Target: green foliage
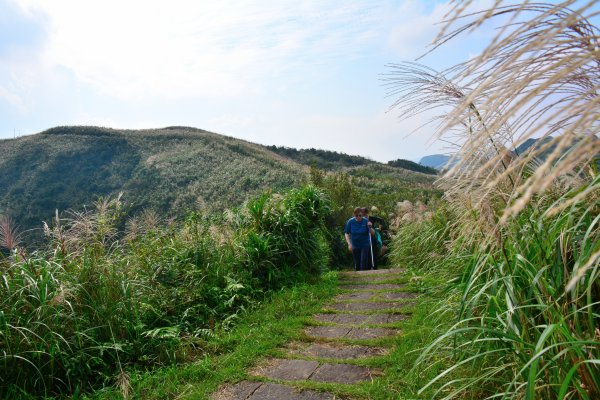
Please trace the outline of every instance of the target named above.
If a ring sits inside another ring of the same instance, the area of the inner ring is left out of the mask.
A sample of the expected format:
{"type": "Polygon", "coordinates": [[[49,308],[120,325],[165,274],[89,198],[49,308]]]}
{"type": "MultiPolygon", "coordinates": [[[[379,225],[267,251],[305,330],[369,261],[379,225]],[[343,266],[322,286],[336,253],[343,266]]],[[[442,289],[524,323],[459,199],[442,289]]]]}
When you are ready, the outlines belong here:
{"type": "Polygon", "coordinates": [[[1,281],[0,293],[0,397],[50,396],[81,393],[123,379],[125,371],[140,367],[146,368],[182,362],[206,350],[212,337],[231,327],[244,311],[254,306],[272,291],[319,274],[328,263],[328,246],[325,242],[324,223],[330,212],[329,201],[319,189],[310,186],[280,194],[265,194],[249,202],[236,212],[228,212],[218,224],[199,214],[192,214],[181,224],[148,227],[140,234],[131,233],[119,241],[116,229],[123,215],[119,200],[98,200],[95,211],[77,214],[68,220],[57,220],[46,231],[52,240],[50,251],[0,260],[1,281]]]}
{"type": "MultiPolygon", "coordinates": [[[[427,348],[419,360],[420,365],[446,365],[445,370],[423,387],[437,390],[436,398],[452,398],[477,393],[478,398],[500,394],[506,398],[567,398],[590,399],[600,396],[600,339],[598,335],[600,294],[598,259],[600,252],[600,221],[597,197],[600,181],[597,176],[581,187],[558,197],[548,195],[528,207],[496,233],[500,245],[487,241],[483,230],[479,232],[477,241],[463,236],[457,216],[442,206],[430,220],[402,226],[394,240],[393,259],[427,275],[444,276],[449,283],[447,300],[438,306],[437,313],[454,317],[454,322],[442,325],[446,328],[427,348]],[[590,195],[555,213],[542,212],[573,197],[584,190],[590,191],[590,195]],[[470,371],[454,382],[450,378],[464,368],[470,371]]],[[[474,224],[471,229],[476,232],[481,228],[474,224]]]]}

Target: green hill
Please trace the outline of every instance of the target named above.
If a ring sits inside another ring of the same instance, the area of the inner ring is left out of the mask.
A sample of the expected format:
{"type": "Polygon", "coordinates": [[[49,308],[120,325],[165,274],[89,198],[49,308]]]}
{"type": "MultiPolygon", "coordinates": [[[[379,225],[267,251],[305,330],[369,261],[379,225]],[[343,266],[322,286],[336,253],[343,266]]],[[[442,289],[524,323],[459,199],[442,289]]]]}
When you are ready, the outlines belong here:
{"type": "MultiPolygon", "coordinates": [[[[280,190],[294,186],[306,179],[308,168],[305,163],[280,151],[274,152],[271,148],[194,128],[180,127],[146,130],[122,130],[93,127],[57,127],[34,135],[0,141],[0,213],[10,215],[23,229],[40,228],[42,221],[49,221],[56,210],[81,209],[92,204],[99,196],[115,195],[122,191],[130,214],[143,209],[153,209],[162,215],[179,217],[191,210],[203,209],[211,213],[239,205],[252,196],[267,189],[280,190]]],[[[418,193],[431,186],[432,178],[426,175],[400,169],[380,168],[381,164],[369,160],[365,165],[354,165],[349,161],[340,161],[330,164],[337,171],[345,171],[360,178],[369,188],[377,188],[379,176],[385,176],[385,191],[390,192],[390,186],[418,189],[418,193]]],[[[341,160],[351,160],[352,156],[336,153],[341,160]]],[[[319,155],[333,152],[314,151],[319,155]]]]}

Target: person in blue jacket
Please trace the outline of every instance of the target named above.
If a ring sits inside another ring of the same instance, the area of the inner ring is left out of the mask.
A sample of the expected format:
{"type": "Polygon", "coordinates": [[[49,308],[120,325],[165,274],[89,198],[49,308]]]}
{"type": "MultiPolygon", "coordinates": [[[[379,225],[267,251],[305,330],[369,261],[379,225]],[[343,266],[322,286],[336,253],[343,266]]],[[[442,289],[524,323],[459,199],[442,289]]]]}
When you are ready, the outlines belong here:
{"type": "Polygon", "coordinates": [[[356,271],[367,270],[370,268],[370,263],[369,259],[370,255],[370,248],[369,235],[374,235],[372,224],[367,219],[363,217],[362,209],[358,207],[354,209],[354,217],[349,219],[346,223],[345,228],[345,237],[348,245],[348,249],[352,252],[356,271]]]}

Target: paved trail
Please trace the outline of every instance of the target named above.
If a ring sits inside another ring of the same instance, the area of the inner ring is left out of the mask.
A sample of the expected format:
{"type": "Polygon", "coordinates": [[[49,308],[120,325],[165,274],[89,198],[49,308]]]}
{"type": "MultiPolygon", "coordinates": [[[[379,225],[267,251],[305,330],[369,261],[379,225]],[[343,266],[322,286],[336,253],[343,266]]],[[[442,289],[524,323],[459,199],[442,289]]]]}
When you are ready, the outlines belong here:
{"type": "Polygon", "coordinates": [[[258,379],[254,381],[249,380],[221,388],[213,397],[216,400],[332,400],[341,398],[330,393],[299,388],[299,383],[308,381],[350,385],[371,381],[382,375],[386,371],[353,364],[348,361],[371,357],[381,357],[387,354],[389,349],[367,345],[371,341],[390,336],[399,335],[400,331],[384,326],[409,318],[402,310],[411,305],[416,294],[403,291],[407,289],[402,285],[388,282],[402,276],[403,270],[398,269],[382,270],[342,273],[341,294],[323,308],[323,312],[312,317],[314,325],[305,328],[306,340],[301,342],[291,342],[286,347],[287,358],[272,359],[258,366],[249,373],[258,379]]]}

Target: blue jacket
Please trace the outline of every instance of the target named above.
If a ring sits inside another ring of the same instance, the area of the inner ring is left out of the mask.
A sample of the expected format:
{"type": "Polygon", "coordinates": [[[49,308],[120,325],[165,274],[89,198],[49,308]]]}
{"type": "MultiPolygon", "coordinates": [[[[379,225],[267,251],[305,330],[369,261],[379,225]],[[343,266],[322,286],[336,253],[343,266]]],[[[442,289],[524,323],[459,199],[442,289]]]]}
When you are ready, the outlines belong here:
{"type": "Polygon", "coordinates": [[[351,243],[353,248],[370,248],[369,236],[370,232],[368,225],[368,220],[363,217],[359,223],[354,217],[349,219],[346,223],[345,228],[345,233],[350,234],[351,238],[351,243]]]}

